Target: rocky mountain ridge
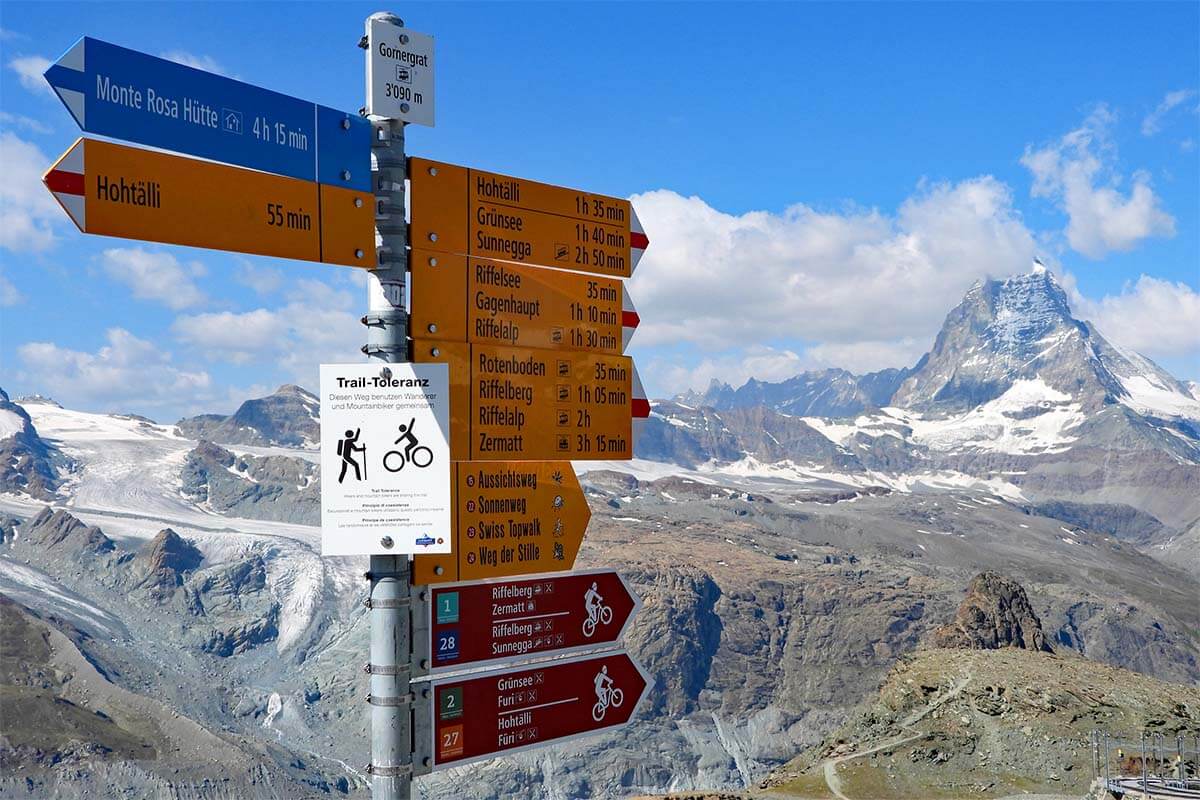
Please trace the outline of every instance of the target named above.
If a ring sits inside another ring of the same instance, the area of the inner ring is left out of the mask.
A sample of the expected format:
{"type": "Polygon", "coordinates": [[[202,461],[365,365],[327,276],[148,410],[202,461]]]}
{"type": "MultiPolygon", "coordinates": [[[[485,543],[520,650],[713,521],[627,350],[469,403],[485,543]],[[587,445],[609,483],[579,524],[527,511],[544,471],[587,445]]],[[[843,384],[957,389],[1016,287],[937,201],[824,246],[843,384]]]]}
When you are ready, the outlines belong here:
{"type": "Polygon", "coordinates": [[[181,435],[195,439],[227,444],[258,445],[277,445],[287,447],[315,448],[320,441],[319,420],[319,398],[298,385],[283,385],[270,395],[245,401],[231,416],[207,414],[180,420],[176,426],[181,435]]]}

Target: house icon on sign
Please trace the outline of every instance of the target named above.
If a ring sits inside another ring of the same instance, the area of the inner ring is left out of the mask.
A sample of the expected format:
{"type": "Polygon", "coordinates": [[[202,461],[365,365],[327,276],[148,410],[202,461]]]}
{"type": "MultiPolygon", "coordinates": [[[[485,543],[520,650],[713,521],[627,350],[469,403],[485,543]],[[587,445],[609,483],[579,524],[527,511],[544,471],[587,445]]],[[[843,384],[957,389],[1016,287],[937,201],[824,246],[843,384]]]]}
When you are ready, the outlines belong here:
{"type": "Polygon", "coordinates": [[[243,131],[243,125],[242,112],[223,107],[221,116],[222,124],[223,131],[241,135],[243,131]]]}

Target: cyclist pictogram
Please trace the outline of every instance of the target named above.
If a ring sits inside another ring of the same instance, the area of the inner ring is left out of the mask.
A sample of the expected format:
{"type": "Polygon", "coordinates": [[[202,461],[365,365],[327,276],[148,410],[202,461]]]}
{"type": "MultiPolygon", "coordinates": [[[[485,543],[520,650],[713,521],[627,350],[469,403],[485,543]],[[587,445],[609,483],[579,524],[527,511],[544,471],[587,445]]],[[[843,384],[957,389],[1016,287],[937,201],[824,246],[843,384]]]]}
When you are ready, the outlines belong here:
{"type": "Polygon", "coordinates": [[[408,462],[418,468],[425,468],[430,466],[433,460],[433,454],[430,448],[421,444],[413,431],[415,417],[406,425],[402,423],[399,427],[401,436],[392,443],[398,445],[405,442],[404,450],[390,450],[383,456],[383,466],[389,472],[400,472],[408,462]]]}
{"type": "Polygon", "coordinates": [[[614,615],[611,607],[603,603],[603,598],[597,591],[597,582],[593,581],[590,588],[585,592],[584,603],[587,617],[582,624],[583,635],[589,638],[594,634],[598,622],[605,625],[610,624],[614,615]]]}
{"type": "Polygon", "coordinates": [[[598,722],[603,719],[608,708],[621,706],[624,698],[623,691],[615,686],[613,680],[608,675],[607,664],[595,676],[594,683],[597,700],[592,709],[592,718],[598,722]]]}

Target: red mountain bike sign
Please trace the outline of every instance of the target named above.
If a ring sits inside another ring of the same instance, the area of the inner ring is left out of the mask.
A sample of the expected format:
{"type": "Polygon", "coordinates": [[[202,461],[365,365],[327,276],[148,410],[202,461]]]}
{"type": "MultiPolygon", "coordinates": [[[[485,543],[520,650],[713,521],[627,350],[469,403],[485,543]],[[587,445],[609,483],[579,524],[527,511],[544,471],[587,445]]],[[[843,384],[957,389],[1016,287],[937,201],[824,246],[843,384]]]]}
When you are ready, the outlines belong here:
{"type": "Polygon", "coordinates": [[[450,584],[431,588],[429,654],[430,674],[443,674],[483,663],[508,663],[541,655],[546,656],[604,648],[618,642],[640,607],[641,601],[617,572],[603,570],[522,579],[450,584]]]}
{"type": "Polygon", "coordinates": [[[556,661],[518,670],[484,672],[467,677],[434,679],[430,696],[433,719],[432,770],[442,769],[621,726],[628,723],[653,682],[625,652],[617,652],[556,661]]]}

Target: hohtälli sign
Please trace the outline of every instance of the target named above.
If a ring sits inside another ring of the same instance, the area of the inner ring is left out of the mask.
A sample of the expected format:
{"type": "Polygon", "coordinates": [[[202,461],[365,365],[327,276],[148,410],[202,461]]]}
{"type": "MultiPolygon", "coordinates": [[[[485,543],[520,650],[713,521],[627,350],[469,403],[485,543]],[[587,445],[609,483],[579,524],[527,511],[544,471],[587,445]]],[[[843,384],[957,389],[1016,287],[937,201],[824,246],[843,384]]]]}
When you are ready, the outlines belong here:
{"type": "Polygon", "coordinates": [[[375,266],[374,215],[371,194],[294,178],[91,139],[80,139],[45,173],[44,183],[82,232],[101,235],[254,254],[363,267],[375,266]]]}

